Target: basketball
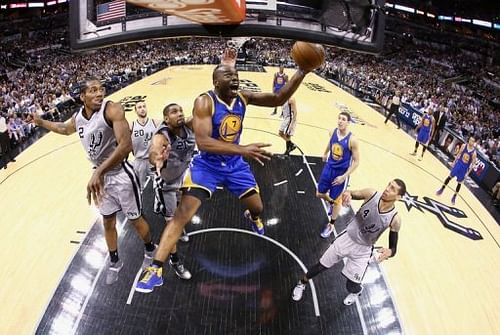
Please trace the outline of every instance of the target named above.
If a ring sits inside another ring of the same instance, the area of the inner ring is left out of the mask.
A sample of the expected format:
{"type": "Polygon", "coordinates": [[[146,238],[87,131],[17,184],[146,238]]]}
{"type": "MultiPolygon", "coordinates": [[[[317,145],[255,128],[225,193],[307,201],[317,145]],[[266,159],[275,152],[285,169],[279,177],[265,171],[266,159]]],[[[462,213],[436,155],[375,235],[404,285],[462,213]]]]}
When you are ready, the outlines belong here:
{"type": "Polygon", "coordinates": [[[296,41],[291,50],[291,55],[296,64],[304,71],[311,71],[319,67],[324,63],[325,57],[325,51],[322,45],[318,44],[309,43],[300,41],[296,41]]]}

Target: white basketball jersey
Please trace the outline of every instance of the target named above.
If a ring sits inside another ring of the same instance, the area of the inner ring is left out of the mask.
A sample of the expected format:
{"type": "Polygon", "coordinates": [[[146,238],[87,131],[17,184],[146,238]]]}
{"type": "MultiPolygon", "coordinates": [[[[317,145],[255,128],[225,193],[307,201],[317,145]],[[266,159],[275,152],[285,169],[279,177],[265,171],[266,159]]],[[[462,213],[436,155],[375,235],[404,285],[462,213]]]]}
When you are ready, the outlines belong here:
{"type": "MultiPolygon", "coordinates": [[[[114,151],[117,146],[117,142],[113,130],[112,125],[105,121],[104,112],[109,101],[103,101],[102,105],[99,111],[93,113],[90,119],[87,119],[84,115],[84,106],[77,113],[75,117],[75,122],[76,130],[78,134],[85,151],[87,152],[87,157],[95,167],[100,166],[114,151]]],[[[119,171],[121,168],[121,163],[116,166],[109,171],[119,171]]]]}
{"type": "Polygon", "coordinates": [[[132,137],[133,153],[136,159],[147,159],[149,154],[149,149],[152,137],[156,129],[156,127],[153,120],[148,118],[145,124],[141,125],[137,120],[132,123],[131,135],[132,137]]]}
{"type": "Polygon", "coordinates": [[[159,127],[156,133],[158,134],[162,134],[169,140],[171,147],[170,153],[166,163],[161,170],[161,177],[168,183],[175,180],[184,174],[191,162],[196,143],[193,130],[185,126],[182,127],[184,136],[178,136],[171,132],[165,123],[163,122],[159,127]]]}
{"type": "Polygon", "coordinates": [[[376,192],[369,200],[362,205],[348,225],[346,229],[347,233],[352,240],[362,245],[373,246],[380,236],[389,226],[397,212],[395,207],[390,211],[381,213],[378,206],[382,193],[376,192]]]}

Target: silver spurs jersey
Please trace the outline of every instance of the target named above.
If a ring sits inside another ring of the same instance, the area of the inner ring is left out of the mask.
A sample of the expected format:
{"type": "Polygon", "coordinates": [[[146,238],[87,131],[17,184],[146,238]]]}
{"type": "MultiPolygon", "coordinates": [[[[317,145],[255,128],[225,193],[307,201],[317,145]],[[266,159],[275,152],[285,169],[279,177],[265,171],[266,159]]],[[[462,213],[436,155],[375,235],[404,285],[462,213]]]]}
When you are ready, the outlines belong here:
{"type": "MultiPolygon", "coordinates": [[[[75,117],[75,127],[88,158],[96,168],[106,160],[114,151],[117,146],[117,142],[113,130],[112,125],[107,122],[104,116],[104,112],[109,101],[103,101],[102,105],[99,111],[93,113],[90,119],[87,119],[84,115],[84,106],[77,113],[75,117]]],[[[113,168],[108,172],[120,170],[122,164],[119,164],[113,168]]]]}
{"type": "Polygon", "coordinates": [[[141,125],[137,120],[132,123],[131,135],[132,140],[133,152],[135,159],[148,159],[149,155],[149,149],[151,142],[152,137],[156,130],[156,126],[153,120],[148,118],[145,124],[141,125]]]}
{"type": "Polygon", "coordinates": [[[346,229],[347,233],[352,240],[357,243],[362,245],[373,246],[381,235],[388,227],[397,213],[395,207],[387,212],[379,212],[379,204],[381,196],[381,192],[376,192],[369,200],[362,205],[348,225],[346,229]]]}
{"type": "Polygon", "coordinates": [[[156,133],[158,134],[162,134],[169,140],[171,147],[170,153],[166,163],[161,170],[161,177],[168,183],[177,179],[187,170],[191,161],[195,147],[195,138],[193,130],[184,125],[182,128],[183,136],[178,136],[173,133],[163,121],[156,133]]]}

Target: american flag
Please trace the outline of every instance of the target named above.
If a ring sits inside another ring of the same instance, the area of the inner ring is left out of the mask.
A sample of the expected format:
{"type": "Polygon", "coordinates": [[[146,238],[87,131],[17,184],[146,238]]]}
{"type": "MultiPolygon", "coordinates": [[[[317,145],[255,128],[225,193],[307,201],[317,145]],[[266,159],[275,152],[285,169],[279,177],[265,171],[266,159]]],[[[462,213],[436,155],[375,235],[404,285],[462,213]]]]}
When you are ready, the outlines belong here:
{"type": "Polygon", "coordinates": [[[116,0],[114,1],[105,3],[97,6],[97,21],[103,21],[123,17],[126,15],[126,5],[125,0],[116,0]]]}

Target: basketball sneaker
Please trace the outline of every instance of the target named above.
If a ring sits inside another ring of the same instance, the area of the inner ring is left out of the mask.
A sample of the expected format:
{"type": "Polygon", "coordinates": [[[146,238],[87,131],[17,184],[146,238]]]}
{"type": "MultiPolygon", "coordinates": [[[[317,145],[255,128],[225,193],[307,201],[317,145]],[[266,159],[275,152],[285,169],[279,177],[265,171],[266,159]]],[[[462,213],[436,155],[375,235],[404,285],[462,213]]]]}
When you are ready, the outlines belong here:
{"type": "Polygon", "coordinates": [[[360,296],[363,290],[363,287],[361,287],[361,291],[357,293],[351,293],[344,299],[343,303],[347,306],[352,305],[356,300],[358,296],[360,296]]]}
{"type": "Polygon", "coordinates": [[[149,293],[153,291],[154,287],[161,286],[163,285],[162,268],[154,266],[150,266],[145,269],[142,273],[139,280],[136,285],[135,290],[139,292],[145,293],[149,293]]]}
{"type": "Polygon", "coordinates": [[[251,216],[250,212],[247,208],[244,213],[244,217],[248,220],[249,220],[251,224],[252,230],[260,235],[264,235],[265,232],[264,225],[259,217],[258,219],[254,221],[251,216]]]}
{"type": "Polygon", "coordinates": [[[123,266],[124,265],[122,260],[120,258],[117,263],[109,262],[109,264],[108,269],[106,275],[106,285],[110,285],[114,283],[118,280],[118,275],[123,266]]]}
{"type": "Polygon", "coordinates": [[[417,155],[417,152],[414,152],[410,153],[410,155],[415,156],[417,155]]]}
{"type": "Polygon", "coordinates": [[[304,292],[306,288],[306,284],[302,283],[299,279],[299,281],[295,287],[294,288],[292,294],[292,299],[295,301],[299,301],[302,299],[303,295],[304,292]]]}
{"type": "Polygon", "coordinates": [[[443,194],[445,188],[443,187],[442,187],[436,191],[436,195],[438,196],[442,195],[442,192],[443,194]]]}
{"type": "Polygon", "coordinates": [[[169,264],[171,265],[175,272],[178,277],[182,279],[187,280],[191,279],[192,275],[191,274],[184,266],[181,260],[175,263],[170,260],[169,259],[169,264]]]}
{"type": "Polygon", "coordinates": [[[456,201],[457,194],[456,193],[452,196],[451,201],[452,205],[455,205],[456,201]]]}
{"type": "Polygon", "coordinates": [[[320,234],[322,238],[328,238],[332,233],[334,229],[334,226],[328,223],[320,234]]]}

